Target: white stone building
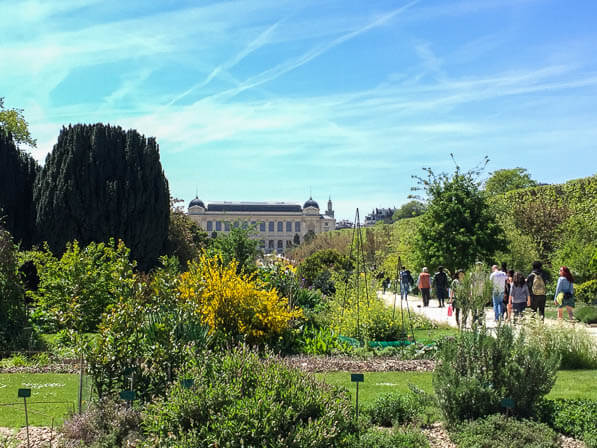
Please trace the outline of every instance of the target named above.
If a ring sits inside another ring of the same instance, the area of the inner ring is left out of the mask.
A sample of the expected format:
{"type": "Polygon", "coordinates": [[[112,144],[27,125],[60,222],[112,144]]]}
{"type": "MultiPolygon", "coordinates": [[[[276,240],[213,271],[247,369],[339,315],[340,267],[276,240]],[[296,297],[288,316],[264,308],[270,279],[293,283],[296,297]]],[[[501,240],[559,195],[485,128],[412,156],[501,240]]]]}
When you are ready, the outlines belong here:
{"type": "Polygon", "coordinates": [[[210,235],[225,234],[234,226],[240,226],[244,228],[254,227],[254,233],[253,238],[258,239],[262,250],[267,253],[283,253],[286,248],[303,241],[306,234],[311,231],[317,234],[335,229],[335,221],[331,198],[328,202],[328,207],[324,214],[320,214],[319,204],[311,198],[305,202],[303,206],[297,203],[277,202],[213,202],[206,204],[197,197],[189,203],[188,216],[210,235]]]}

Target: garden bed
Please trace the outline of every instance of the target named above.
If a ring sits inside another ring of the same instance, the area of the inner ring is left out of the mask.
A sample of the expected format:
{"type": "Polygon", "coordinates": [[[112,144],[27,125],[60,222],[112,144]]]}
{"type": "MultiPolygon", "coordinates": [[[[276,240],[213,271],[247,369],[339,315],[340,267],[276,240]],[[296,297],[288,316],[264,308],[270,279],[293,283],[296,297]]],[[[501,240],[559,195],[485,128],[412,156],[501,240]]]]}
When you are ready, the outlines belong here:
{"type": "Polygon", "coordinates": [[[428,372],[433,371],[436,362],[432,360],[400,360],[393,358],[377,357],[365,360],[357,359],[349,357],[338,357],[297,356],[299,357],[292,357],[282,358],[282,361],[291,366],[307,372],[371,372],[428,372]]]}

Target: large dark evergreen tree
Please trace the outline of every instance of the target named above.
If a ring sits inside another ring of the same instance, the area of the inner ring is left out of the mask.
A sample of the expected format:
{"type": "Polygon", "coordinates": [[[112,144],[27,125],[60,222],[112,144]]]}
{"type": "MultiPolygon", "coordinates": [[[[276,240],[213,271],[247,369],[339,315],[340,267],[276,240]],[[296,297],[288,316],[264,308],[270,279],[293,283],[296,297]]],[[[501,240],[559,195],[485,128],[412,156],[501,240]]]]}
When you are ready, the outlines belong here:
{"type": "Polygon", "coordinates": [[[39,241],[47,241],[54,252],[62,252],[67,241],[77,239],[83,246],[93,241],[100,242],[112,237],[122,239],[131,250],[131,256],[138,261],[141,268],[146,269],[155,264],[167,237],[169,217],[169,189],[159,158],[159,148],[154,138],[146,138],[134,130],[125,131],[121,128],[102,124],[88,125],[77,124],[61,130],[58,140],[37,179],[34,191],[34,201],[36,209],[36,225],[39,241]]]}
{"type": "Polygon", "coordinates": [[[20,242],[24,248],[28,248],[32,242],[33,228],[32,192],[36,174],[39,170],[39,166],[31,156],[18,149],[11,135],[0,127],[0,221],[4,223],[5,227],[13,236],[16,242],[20,242]]]}

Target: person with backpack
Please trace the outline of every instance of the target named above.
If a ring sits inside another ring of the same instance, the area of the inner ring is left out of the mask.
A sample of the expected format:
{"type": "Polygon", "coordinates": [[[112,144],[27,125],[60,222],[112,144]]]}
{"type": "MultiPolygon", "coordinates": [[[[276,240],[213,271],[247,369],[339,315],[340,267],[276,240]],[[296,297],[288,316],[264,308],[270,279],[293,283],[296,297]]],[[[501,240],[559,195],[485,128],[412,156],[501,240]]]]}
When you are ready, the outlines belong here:
{"type": "Polygon", "coordinates": [[[562,320],[563,308],[566,307],[570,321],[574,320],[572,311],[575,306],[574,293],[573,278],[568,267],[562,266],[559,271],[559,276],[554,297],[554,302],[558,307],[558,320],[562,320]]]}
{"type": "Polygon", "coordinates": [[[400,273],[400,281],[401,299],[406,299],[410,289],[413,285],[414,281],[410,272],[405,266],[402,266],[400,273]]]}
{"type": "Polygon", "coordinates": [[[422,271],[419,275],[417,283],[417,286],[421,293],[423,301],[423,306],[425,307],[429,306],[430,298],[430,289],[431,285],[430,280],[430,275],[427,267],[423,267],[422,271]]]}
{"type": "Polygon", "coordinates": [[[444,302],[448,295],[448,284],[449,282],[447,274],[444,271],[444,266],[438,266],[438,272],[435,273],[433,277],[433,285],[432,285],[435,290],[436,296],[438,300],[439,306],[437,307],[441,308],[445,306],[444,302]]]}
{"type": "Polygon", "coordinates": [[[527,278],[527,283],[531,297],[531,309],[536,313],[538,309],[542,320],[545,316],[546,290],[546,284],[548,280],[546,273],[542,269],[542,264],[539,260],[532,263],[532,271],[527,278]]]}

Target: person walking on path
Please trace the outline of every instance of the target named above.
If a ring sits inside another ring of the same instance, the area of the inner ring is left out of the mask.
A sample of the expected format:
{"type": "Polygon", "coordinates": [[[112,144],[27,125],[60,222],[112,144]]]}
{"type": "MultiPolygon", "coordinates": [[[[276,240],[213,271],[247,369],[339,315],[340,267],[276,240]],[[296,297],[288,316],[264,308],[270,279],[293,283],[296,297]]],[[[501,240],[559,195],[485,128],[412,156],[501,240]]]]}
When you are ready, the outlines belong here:
{"type": "Polygon", "coordinates": [[[507,278],[505,284],[504,301],[506,304],[506,309],[507,313],[506,318],[509,322],[512,318],[513,314],[512,305],[509,299],[510,294],[511,286],[513,282],[514,271],[510,269],[507,273],[507,278]]]}
{"type": "Polygon", "coordinates": [[[519,271],[514,273],[513,281],[511,285],[510,290],[509,300],[513,308],[514,316],[520,316],[524,310],[526,306],[530,306],[531,301],[530,296],[529,290],[524,277],[519,271]]]}
{"type": "Polygon", "coordinates": [[[535,312],[539,311],[541,318],[544,319],[545,315],[546,293],[546,284],[548,280],[547,274],[542,269],[542,263],[539,261],[534,261],[532,265],[533,269],[527,278],[527,284],[530,292],[531,300],[531,309],[535,312]]]}
{"type": "Polygon", "coordinates": [[[559,276],[554,297],[554,302],[558,307],[558,319],[562,320],[563,308],[566,307],[570,321],[574,320],[572,311],[575,306],[574,293],[573,278],[568,267],[562,266],[559,271],[559,276]]]}
{"type": "Polygon", "coordinates": [[[495,320],[497,323],[502,317],[503,298],[505,289],[505,285],[507,277],[506,273],[498,269],[498,265],[492,265],[492,272],[489,278],[492,283],[492,300],[494,312],[495,320]]]}
{"type": "Polygon", "coordinates": [[[448,283],[449,283],[447,275],[443,270],[443,266],[439,266],[437,271],[433,277],[433,287],[435,290],[439,305],[438,307],[441,308],[445,306],[445,300],[448,296],[448,283]]]}
{"type": "Polygon", "coordinates": [[[414,281],[410,272],[405,266],[402,266],[400,273],[400,281],[401,299],[407,299],[408,293],[414,282],[414,281]]]}
{"type": "Polygon", "coordinates": [[[428,307],[430,300],[430,290],[431,284],[430,279],[430,275],[427,267],[423,267],[422,272],[418,275],[417,286],[420,291],[421,291],[423,303],[423,307],[428,307]]]}
{"type": "Polygon", "coordinates": [[[455,273],[454,278],[450,286],[449,297],[450,295],[450,302],[449,302],[452,306],[454,313],[457,325],[460,329],[460,309],[461,305],[459,302],[461,299],[464,290],[463,285],[464,278],[465,276],[464,271],[461,269],[455,273]]]}

